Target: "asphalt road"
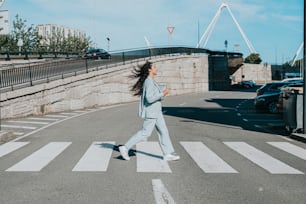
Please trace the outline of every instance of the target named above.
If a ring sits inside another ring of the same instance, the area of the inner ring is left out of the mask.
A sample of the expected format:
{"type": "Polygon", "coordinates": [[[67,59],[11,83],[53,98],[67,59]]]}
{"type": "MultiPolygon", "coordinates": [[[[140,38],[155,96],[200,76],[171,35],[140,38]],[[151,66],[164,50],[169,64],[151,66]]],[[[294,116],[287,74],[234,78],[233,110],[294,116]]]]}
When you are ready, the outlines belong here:
{"type": "Polygon", "coordinates": [[[88,203],[92,204],[99,203],[189,203],[193,204],[256,203],[272,204],[277,203],[300,204],[306,202],[306,144],[289,138],[280,130],[268,124],[281,122],[281,116],[254,112],[252,104],[255,93],[238,91],[224,92],[216,92],[167,97],[163,104],[165,117],[174,146],[181,159],[176,162],[163,162],[155,131],[147,142],[143,142],[130,151],[131,161],[123,161],[119,154],[117,146],[124,143],[142,126],[142,121],[137,117],[138,103],[133,103],[107,108],[99,108],[68,113],[61,113],[43,116],[2,121],[3,128],[13,129],[20,136],[14,141],[0,146],[0,204],[39,203],[88,203]]]}

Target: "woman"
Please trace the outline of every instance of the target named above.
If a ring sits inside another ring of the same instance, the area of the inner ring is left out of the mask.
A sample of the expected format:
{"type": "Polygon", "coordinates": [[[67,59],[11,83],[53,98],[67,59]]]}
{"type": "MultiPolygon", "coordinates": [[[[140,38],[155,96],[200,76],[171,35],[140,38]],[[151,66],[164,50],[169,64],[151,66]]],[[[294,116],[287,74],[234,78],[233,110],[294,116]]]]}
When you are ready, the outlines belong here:
{"type": "Polygon", "coordinates": [[[119,147],[119,150],[124,160],[130,160],[128,153],[129,149],[139,142],[144,141],[150,136],[152,132],[154,127],[156,128],[158,135],[161,147],[164,154],[164,160],[168,161],[172,161],[180,159],[179,156],[174,154],[174,150],[162,112],[161,100],[167,95],[169,94],[169,89],[165,88],[162,90],[154,80],[158,70],[154,63],[146,62],[143,66],[138,69],[135,69],[133,73],[133,77],[138,79],[132,88],[135,93],[134,95],[141,96],[141,100],[139,106],[139,116],[144,119],[143,128],[130,138],[125,145],[119,147]]]}

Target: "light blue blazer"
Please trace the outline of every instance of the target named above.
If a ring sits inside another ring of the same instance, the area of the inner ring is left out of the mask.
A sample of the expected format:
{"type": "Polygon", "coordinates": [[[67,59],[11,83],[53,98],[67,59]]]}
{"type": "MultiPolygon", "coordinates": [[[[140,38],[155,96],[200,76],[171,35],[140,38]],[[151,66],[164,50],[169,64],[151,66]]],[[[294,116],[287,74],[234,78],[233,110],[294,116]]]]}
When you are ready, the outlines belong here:
{"type": "Polygon", "coordinates": [[[139,105],[139,117],[144,118],[158,118],[158,117],[162,112],[162,108],[161,101],[163,100],[164,96],[162,91],[158,84],[152,79],[148,76],[145,81],[143,87],[141,98],[139,105]]]}

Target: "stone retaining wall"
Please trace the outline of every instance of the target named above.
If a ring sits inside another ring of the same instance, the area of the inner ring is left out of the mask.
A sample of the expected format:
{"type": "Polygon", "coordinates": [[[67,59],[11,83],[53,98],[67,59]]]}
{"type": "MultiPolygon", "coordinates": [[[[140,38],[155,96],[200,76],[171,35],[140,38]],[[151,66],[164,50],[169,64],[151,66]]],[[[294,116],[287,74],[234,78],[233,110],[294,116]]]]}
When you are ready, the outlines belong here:
{"type": "Polygon", "coordinates": [[[239,82],[243,80],[253,80],[258,84],[262,84],[266,82],[272,81],[272,78],[271,65],[259,64],[250,64],[244,63],[232,76],[233,82],[239,82]],[[244,79],[243,77],[244,75],[244,79]]]}
{"type": "MultiPolygon", "coordinates": [[[[130,102],[138,100],[138,97],[134,97],[130,90],[131,86],[135,81],[129,77],[133,68],[138,65],[134,63],[96,71],[50,82],[1,94],[1,119],[20,117],[32,115],[39,115],[56,112],[75,110],[99,106],[130,102]]],[[[181,94],[203,92],[208,91],[208,56],[173,56],[150,60],[155,63],[160,70],[155,80],[159,83],[165,85],[171,89],[171,95],[177,95],[181,94]]]]}

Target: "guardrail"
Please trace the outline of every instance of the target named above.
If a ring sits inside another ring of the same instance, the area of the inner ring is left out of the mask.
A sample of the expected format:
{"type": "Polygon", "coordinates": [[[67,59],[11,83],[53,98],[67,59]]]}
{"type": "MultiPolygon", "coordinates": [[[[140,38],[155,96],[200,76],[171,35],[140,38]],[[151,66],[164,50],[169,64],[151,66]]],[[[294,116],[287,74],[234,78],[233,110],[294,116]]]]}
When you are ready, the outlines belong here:
{"type": "Polygon", "coordinates": [[[123,64],[142,61],[155,57],[167,55],[173,55],[182,54],[186,55],[195,54],[222,55],[243,57],[241,53],[227,53],[198,48],[178,47],[169,47],[165,48],[140,49],[111,52],[111,59],[99,60],[85,59],[80,56],[69,58],[58,58],[50,60],[40,61],[35,63],[19,64],[11,64],[0,67],[0,87],[2,92],[12,91],[16,89],[35,85],[41,83],[46,83],[52,80],[74,76],[83,73],[87,73],[94,70],[103,69],[123,64]]]}
{"type": "Polygon", "coordinates": [[[26,60],[36,58],[36,59],[55,58],[60,58],[64,57],[67,58],[76,57],[80,56],[80,53],[70,52],[57,52],[35,51],[24,51],[20,52],[16,51],[1,51],[0,54],[0,60],[4,60],[8,61],[16,59],[22,59],[26,60]]]}

